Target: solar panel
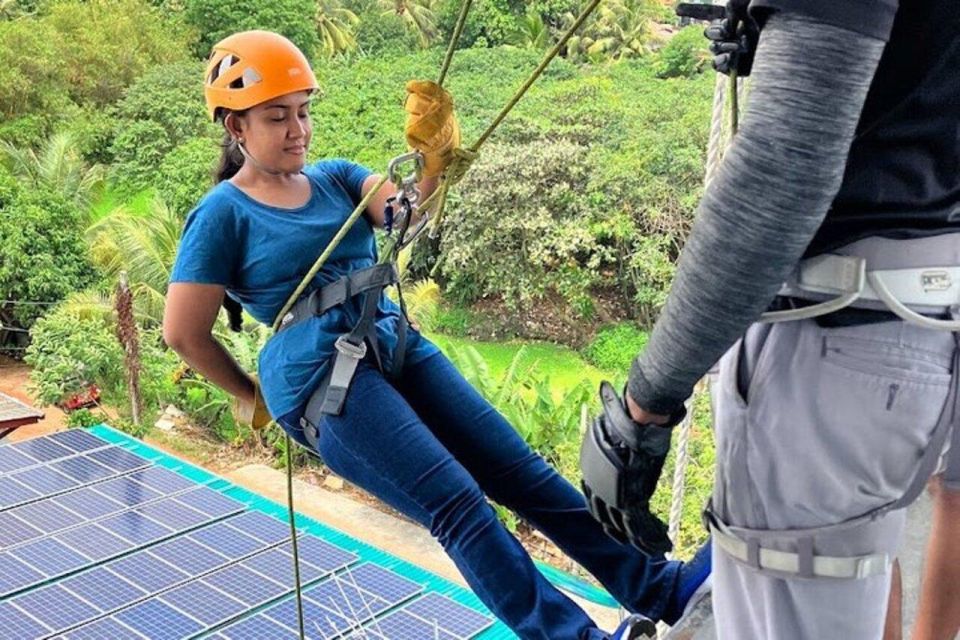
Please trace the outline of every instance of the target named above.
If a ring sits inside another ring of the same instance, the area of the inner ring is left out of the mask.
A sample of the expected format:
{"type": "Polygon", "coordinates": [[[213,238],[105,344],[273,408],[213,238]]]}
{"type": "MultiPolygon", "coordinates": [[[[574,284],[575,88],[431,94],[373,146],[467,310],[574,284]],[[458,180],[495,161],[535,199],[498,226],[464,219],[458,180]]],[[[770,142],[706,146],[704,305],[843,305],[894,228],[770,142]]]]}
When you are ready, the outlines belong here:
{"type": "Polygon", "coordinates": [[[99,522],[102,527],[137,546],[145,545],[159,540],[171,534],[173,530],[135,512],[127,511],[107,518],[99,522]]]}
{"type": "Polygon", "coordinates": [[[95,451],[89,453],[88,457],[118,472],[125,472],[144,467],[150,464],[149,461],[120,447],[115,446],[95,451]]]}
{"type": "Polygon", "coordinates": [[[83,521],[82,517],[50,500],[42,500],[33,503],[20,506],[0,515],[0,516],[13,515],[45,533],[51,533],[77,524],[83,521]]]}
{"type": "Polygon", "coordinates": [[[429,623],[437,623],[440,628],[459,638],[467,639],[472,637],[493,624],[493,619],[437,593],[429,593],[402,608],[404,611],[429,623]]]}
{"type": "Polygon", "coordinates": [[[68,572],[83,566],[89,562],[88,558],[77,551],[71,549],[62,543],[52,538],[42,538],[18,547],[8,553],[23,561],[47,577],[54,577],[68,572]]]}
{"type": "Polygon", "coordinates": [[[289,587],[281,585],[244,567],[237,565],[232,565],[203,578],[203,582],[220,590],[238,599],[251,606],[257,606],[282,595],[288,591],[289,587]]]}
{"type": "Polygon", "coordinates": [[[107,569],[150,593],[160,591],[188,579],[189,575],[167,564],[146,552],[139,552],[109,563],[107,569]]]}
{"type": "MultiPolygon", "coordinates": [[[[109,514],[118,512],[124,509],[124,505],[98,492],[95,487],[86,487],[56,497],[51,500],[56,503],[66,507],[89,520],[95,519],[109,514]]],[[[99,487],[104,485],[95,485],[99,487]]]]}
{"type": "Polygon", "coordinates": [[[69,448],[76,452],[81,452],[102,447],[108,444],[105,440],[88,432],[81,429],[69,429],[71,430],[62,431],[51,434],[47,438],[62,446],[69,448]]]}
{"type": "Polygon", "coordinates": [[[85,554],[91,557],[95,562],[118,555],[133,548],[133,544],[93,523],[82,526],[59,533],[55,537],[69,547],[83,549],[85,554]]]}
{"type": "Polygon", "coordinates": [[[390,614],[382,619],[370,623],[362,630],[348,636],[349,640],[457,640],[456,636],[451,635],[438,626],[411,615],[405,611],[401,610],[390,614]]]}
{"type": "Polygon", "coordinates": [[[71,457],[49,463],[47,466],[65,475],[74,479],[83,484],[94,482],[115,476],[117,472],[92,460],[82,457],[71,457]]]}
{"type": "Polygon", "coordinates": [[[75,453],[70,449],[54,442],[47,437],[41,437],[19,442],[12,445],[18,452],[24,453],[41,462],[46,462],[71,455],[75,453]]]}
{"type": "Polygon", "coordinates": [[[113,618],[104,618],[97,621],[74,630],[68,633],[59,640],[145,640],[143,636],[137,633],[113,618]]]}
{"type": "Polygon", "coordinates": [[[172,499],[168,499],[144,505],[134,511],[139,513],[178,531],[184,531],[210,521],[208,516],[195,510],[172,499]]]}
{"type": "Polygon", "coordinates": [[[400,602],[421,591],[421,586],[387,569],[373,564],[366,563],[344,574],[344,578],[350,581],[358,587],[390,602],[400,602]]]}
{"type": "Polygon", "coordinates": [[[24,468],[32,465],[37,464],[37,460],[24,453],[22,453],[10,446],[0,446],[0,473],[4,473],[24,468]]]}
{"type": "Polygon", "coordinates": [[[4,509],[8,507],[26,502],[38,498],[40,494],[10,477],[0,478],[0,509],[4,509]]]}
{"type": "Polygon", "coordinates": [[[160,558],[191,575],[198,575],[224,565],[228,563],[228,559],[222,555],[185,536],[181,536],[162,543],[150,549],[150,553],[160,558]]]}
{"type": "Polygon", "coordinates": [[[21,519],[11,512],[0,513],[0,547],[7,547],[41,536],[42,532],[21,519]]]}
{"type": "Polygon", "coordinates": [[[46,467],[33,467],[8,476],[29,487],[36,492],[46,496],[66,491],[79,485],[75,480],[46,467]]]}
{"type": "Polygon", "coordinates": [[[262,640],[297,640],[299,636],[296,632],[262,615],[256,615],[241,621],[222,630],[220,634],[231,640],[249,640],[253,639],[262,640]]]}
{"type": "MultiPolygon", "coordinates": [[[[292,557],[277,547],[253,556],[242,561],[242,565],[281,583],[292,583],[294,576],[292,562],[292,557]]],[[[301,583],[309,583],[330,573],[301,560],[300,567],[301,583]]]]}
{"type": "MultiPolygon", "coordinates": [[[[311,535],[306,535],[298,538],[298,546],[299,558],[326,571],[334,571],[350,564],[359,558],[356,554],[342,549],[311,535]]],[[[290,553],[292,558],[291,545],[287,543],[281,547],[285,553],[290,553]]]]}
{"type": "Polygon", "coordinates": [[[231,559],[237,559],[263,549],[267,545],[227,525],[224,521],[211,526],[191,533],[190,538],[202,543],[210,548],[231,559]]]}
{"type": "Polygon", "coordinates": [[[282,521],[258,511],[248,511],[236,517],[229,520],[229,524],[246,534],[269,544],[277,543],[290,538],[290,527],[282,521]]]}
{"type": "Polygon", "coordinates": [[[19,640],[34,640],[49,635],[49,630],[34,619],[8,602],[2,602],[0,606],[0,638],[7,638],[19,640]]]}
{"type": "Polygon", "coordinates": [[[59,583],[66,589],[75,594],[97,604],[104,611],[111,611],[130,604],[146,596],[147,592],[123,579],[101,566],[66,579],[59,583]]]}
{"type": "Polygon", "coordinates": [[[362,622],[398,603],[388,601],[356,588],[348,577],[333,576],[332,578],[304,592],[304,598],[313,602],[332,612],[354,621],[362,622]]]}
{"type": "MultiPolygon", "coordinates": [[[[359,627],[367,618],[365,617],[359,620],[350,620],[318,605],[308,600],[303,600],[303,615],[305,636],[310,639],[335,638],[352,629],[359,627]]],[[[298,630],[298,616],[296,600],[292,598],[285,601],[264,611],[266,616],[292,630],[298,630]]]]}
{"type": "Polygon", "coordinates": [[[92,487],[104,495],[126,506],[133,507],[160,498],[162,494],[125,476],[97,484],[92,487]]]}
{"type": "Polygon", "coordinates": [[[156,599],[151,599],[115,614],[116,619],[142,634],[151,640],[179,640],[190,637],[204,629],[203,625],[197,621],[177,611],[168,605],[156,599]]]}
{"type": "Polygon", "coordinates": [[[162,595],[160,599],[210,627],[214,626],[230,620],[248,609],[247,605],[199,581],[193,581],[162,595]]]}
{"type": "Polygon", "coordinates": [[[55,584],[25,593],[9,601],[54,631],[64,630],[97,616],[101,612],[70,593],[61,586],[55,584]]]}
{"type": "Polygon", "coordinates": [[[245,509],[244,504],[207,487],[202,486],[176,497],[177,500],[214,518],[221,518],[245,509]]]}
{"type": "MultiPolygon", "coordinates": [[[[25,563],[16,559],[8,553],[0,553],[0,596],[17,591],[37,582],[43,579],[43,575],[25,563]]],[[[0,637],[4,637],[1,633],[0,637]]]]}
{"type": "Polygon", "coordinates": [[[192,487],[196,486],[196,484],[179,474],[166,468],[154,466],[151,466],[134,472],[129,475],[129,477],[158,491],[165,495],[169,495],[183,490],[192,487]]]}

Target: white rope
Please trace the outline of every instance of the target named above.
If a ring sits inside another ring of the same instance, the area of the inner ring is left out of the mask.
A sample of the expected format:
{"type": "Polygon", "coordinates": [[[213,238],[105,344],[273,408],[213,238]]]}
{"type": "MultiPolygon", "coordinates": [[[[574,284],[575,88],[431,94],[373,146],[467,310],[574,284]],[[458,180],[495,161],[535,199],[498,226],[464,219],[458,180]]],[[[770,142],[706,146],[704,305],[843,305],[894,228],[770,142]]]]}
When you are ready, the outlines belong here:
{"type": "MultiPolygon", "coordinates": [[[[687,413],[680,425],[677,438],[675,464],[671,501],[668,523],[668,536],[676,546],[679,535],[684,503],[686,474],[689,458],[689,442],[693,418],[694,400],[698,391],[695,391],[694,398],[687,402],[687,413]]],[[[724,116],[730,80],[726,75],[716,73],[710,133],[708,143],[704,183],[705,187],[709,185],[717,171],[729,142],[730,130],[723,126],[726,120],[724,116]]],[[[738,80],[738,93],[742,98],[744,94],[744,83],[738,80]]],[[[697,385],[699,392],[709,392],[705,379],[702,385],[697,385]]]]}

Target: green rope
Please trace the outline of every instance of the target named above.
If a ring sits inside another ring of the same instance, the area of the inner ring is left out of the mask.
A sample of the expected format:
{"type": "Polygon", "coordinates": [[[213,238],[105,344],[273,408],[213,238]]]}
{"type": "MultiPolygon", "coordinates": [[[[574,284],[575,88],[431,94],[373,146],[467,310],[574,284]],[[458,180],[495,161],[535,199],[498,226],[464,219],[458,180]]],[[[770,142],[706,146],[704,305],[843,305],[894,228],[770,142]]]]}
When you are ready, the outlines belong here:
{"type": "Polygon", "coordinates": [[[438,76],[437,84],[442,87],[443,85],[461,35],[472,0],[464,0],[462,4],[460,13],[453,33],[449,42],[447,51],[438,76]]]}
{"type": "Polygon", "coordinates": [[[299,553],[293,493],[293,477],[292,473],[293,459],[292,453],[293,441],[285,431],[286,447],[287,487],[289,520],[291,532],[291,541],[296,591],[296,600],[298,616],[298,628],[300,640],[305,640],[305,633],[303,613],[302,590],[302,583],[299,564],[299,553]]]}

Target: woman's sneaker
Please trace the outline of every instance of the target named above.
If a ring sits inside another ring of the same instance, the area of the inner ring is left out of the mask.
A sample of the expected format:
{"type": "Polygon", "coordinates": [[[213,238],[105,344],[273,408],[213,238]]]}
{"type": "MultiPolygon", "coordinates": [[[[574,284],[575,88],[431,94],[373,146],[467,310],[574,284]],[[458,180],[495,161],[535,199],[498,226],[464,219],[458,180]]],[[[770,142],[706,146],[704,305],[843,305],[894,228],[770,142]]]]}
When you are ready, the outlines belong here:
{"type": "Polygon", "coordinates": [[[610,635],[610,640],[654,640],[657,634],[656,627],[653,621],[639,614],[633,614],[623,620],[614,633],[610,635]]]}

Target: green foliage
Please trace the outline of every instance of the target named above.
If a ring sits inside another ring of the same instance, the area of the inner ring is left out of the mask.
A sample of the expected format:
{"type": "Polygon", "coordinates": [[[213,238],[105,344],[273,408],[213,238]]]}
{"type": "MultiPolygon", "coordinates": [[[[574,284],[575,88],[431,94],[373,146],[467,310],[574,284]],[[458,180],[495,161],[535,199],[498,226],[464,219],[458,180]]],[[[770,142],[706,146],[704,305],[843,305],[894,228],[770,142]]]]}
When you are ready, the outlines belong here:
{"type": "Polygon", "coordinates": [[[445,335],[450,336],[463,337],[467,335],[474,322],[471,311],[463,307],[450,304],[440,304],[434,313],[432,330],[445,335]]]}
{"type": "Polygon", "coordinates": [[[102,316],[89,316],[64,308],[58,308],[36,322],[31,329],[31,343],[26,352],[25,360],[32,367],[31,380],[35,396],[41,404],[52,404],[60,402],[70,395],[85,390],[89,384],[97,384],[106,396],[117,390],[123,378],[123,357],[121,347],[112,329],[102,316]]]}
{"type": "MultiPolygon", "coordinates": [[[[45,21],[26,19],[0,22],[0,122],[33,113],[38,113],[50,107],[56,93],[63,91],[65,83],[63,78],[66,62],[58,57],[57,47],[58,35],[52,25],[45,21]]],[[[23,139],[13,141],[21,144],[23,139]]]]}
{"type": "Polygon", "coordinates": [[[317,6],[312,0],[276,0],[268,3],[255,0],[238,0],[227,3],[217,0],[183,0],[185,20],[196,29],[200,36],[193,49],[196,58],[205,59],[209,54],[213,45],[233,33],[255,29],[274,31],[287,37],[309,57],[315,53],[320,43],[314,21],[317,6]]]}
{"type": "Polygon", "coordinates": [[[594,401],[592,385],[585,381],[563,391],[559,397],[555,394],[548,377],[543,375],[534,367],[523,369],[521,363],[524,357],[524,348],[519,348],[502,378],[493,376],[486,361],[474,347],[456,348],[449,344],[446,352],[462,374],[511,424],[531,447],[553,464],[559,464],[561,448],[567,441],[579,438],[582,406],[594,401]]]}
{"type": "Polygon", "coordinates": [[[67,414],[67,427],[72,428],[89,428],[100,424],[104,422],[103,418],[86,408],[81,408],[67,414]]]}
{"type": "MultiPolygon", "coordinates": [[[[525,12],[524,3],[517,0],[474,0],[469,13],[459,41],[459,48],[496,46],[509,43],[510,36],[516,30],[518,20],[525,12]]],[[[437,24],[442,42],[447,42],[452,34],[460,12],[461,4],[460,0],[440,0],[437,9],[437,24]]]]}
{"type": "Polygon", "coordinates": [[[202,67],[196,63],[180,63],[156,67],[139,79],[126,93],[115,111],[119,122],[111,150],[115,158],[112,174],[114,179],[128,194],[153,186],[157,170],[166,155],[181,144],[200,138],[215,148],[218,130],[208,119],[202,98],[202,67]]]}
{"type": "Polygon", "coordinates": [[[154,199],[148,216],[135,215],[123,207],[118,208],[91,226],[87,232],[94,261],[113,283],[118,281],[121,272],[127,272],[129,285],[134,295],[135,311],[141,319],[153,326],[160,324],[164,306],[164,298],[181,231],[181,219],[161,199],[154,199]]]}
{"type": "MultiPolygon", "coordinates": [[[[567,54],[570,58],[588,60],[596,62],[608,60],[621,60],[643,56],[651,51],[653,42],[652,21],[662,15],[662,4],[657,0],[614,0],[601,5],[591,17],[580,34],[572,37],[567,44],[567,54]]],[[[565,23],[573,24],[575,15],[571,13],[566,16],[565,23]]]]}
{"type": "Polygon", "coordinates": [[[349,52],[356,48],[356,41],[354,35],[354,31],[360,19],[349,9],[343,6],[340,0],[316,0],[315,18],[317,31],[320,41],[319,52],[326,56],[331,57],[349,52]]]}
{"type": "Polygon", "coordinates": [[[379,0],[377,4],[384,16],[392,15],[403,21],[410,33],[414,34],[420,47],[425,48],[436,42],[439,34],[436,24],[437,17],[436,11],[440,3],[436,0],[379,0]]]}
{"type": "Polygon", "coordinates": [[[92,0],[87,2],[66,1],[52,4],[49,11],[41,20],[48,22],[55,31],[57,53],[64,66],[63,86],[72,100],[78,104],[108,105],[117,101],[126,87],[152,66],[186,59],[185,49],[193,37],[176,18],[162,17],[159,11],[143,0],[92,0]]]}
{"type": "Polygon", "coordinates": [[[701,26],[694,25],[685,28],[671,38],[667,44],[658,52],[654,67],[658,76],[662,78],[683,77],[690,77],[702,72],[706,67],[710,57],[707,48],[707,42],[703,35],[703,30],[701,26]]]}
{"type": "MultiPolygon", "coordinates": [[[[51,302],[59,301],[71,293],[82,289],[94,280],[95,273],[82,238],[85,217],[75,205],[60,195],[41,187],[22,190],[0,209],[0,299],[51,302]]],[[[18,305],[10,309],[0,308],[0,320],[27,328],[39,315],[43,306],[18,305]]]]}
{"type": "Polygon", "coordinates": [[[213,185],[212,174],[220,154],[220,147],[206,138],[198,138],[182,144],[167,155],[161,163],[156,184],[159,193],[163,194],[163,198],[167,205],[179,219],[183,219],[213,185]]]}
{"type": "Polygon", "coordinates": [[[508,302],[525,306],[552,289],[563,292],[568,300],[584,293],[592,283],[589,275],[598,265],[600,249],[583,224],[590,211],[578,196],[587,190],[589,167],[585,161],[586,149],[571,142],[541,140],[534,144],[490,146],[464,181],[460,208],[451,213],[442,244],[442,270],[449,279],[449,291],[467,300],[495,293],[503,295],[508,302]],[[564,274],[575,269],[585,277],[579,281],[563,280],[564,274]]]}
{"type": "Polygon", "coordinates": [[[31,149],[18,148],[0,139],[0,161],[12,175],[16,176],[22,183],[30,188],[49,191],[60,195],[65,199],[72,201],[78,208],[85,211],[89,206],[91,200],[102,184],[103,169],[99,165],[88,166],[78,152],[72,136],[67,133],[59,133],[48,139],[39,153],[31,149]]]}
{"type": "Polygon", "coordinates": [[[356,27],[355,34],[356,45],[363,53],[378,57],[386,55],[407,54],[416,50],[422,45],[417,32],[410,28],[408,24],[393,12],[385,12],[378,8],[373,8],[359,16],[359,21],[356,27]]]}
{"type": "Polygon", "coordinates": [[[637,328],[633,323],[623,322],[618,324],[606,327],[600,330],[583,352],[586,359],[599,368],[623,376],[627,374],[633,360],[643,349],[646,345],[649,334],[637,328]]]}

